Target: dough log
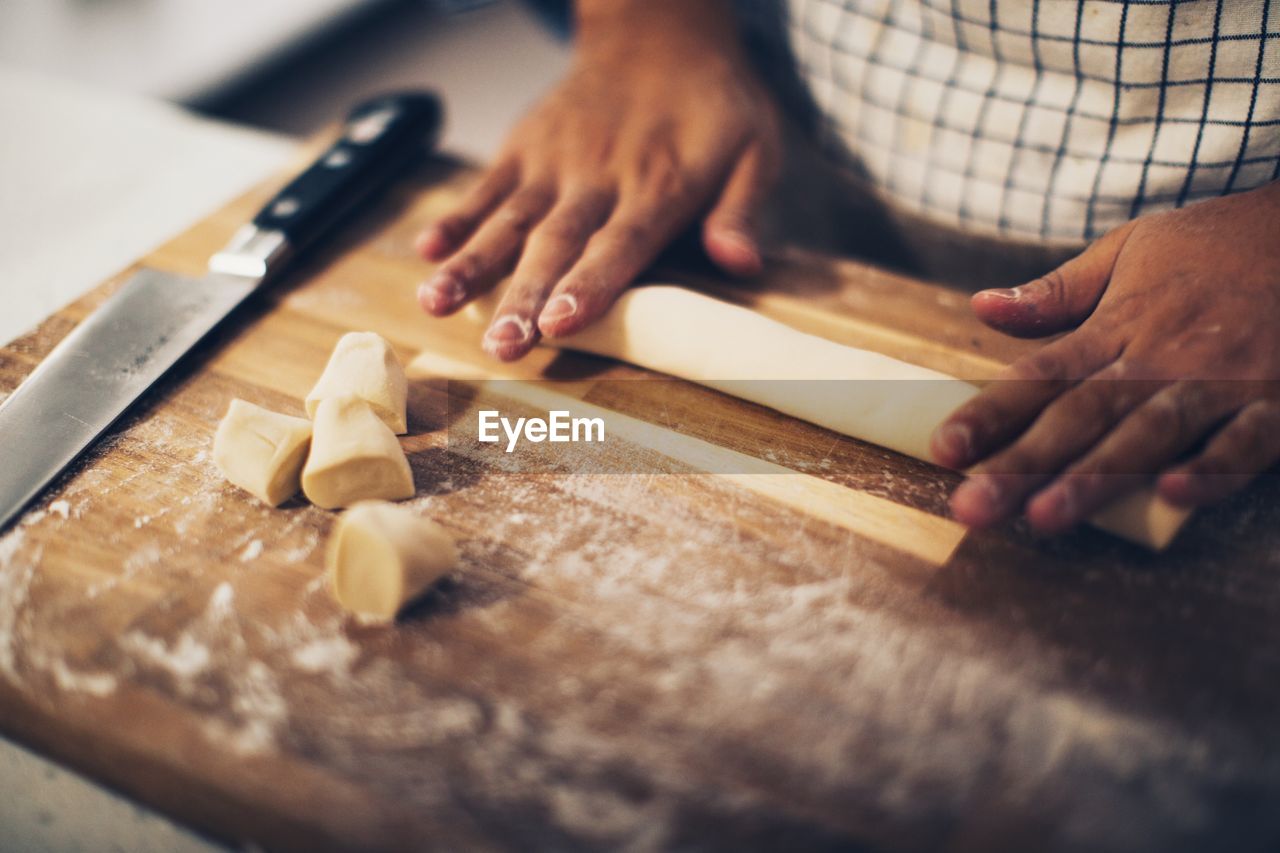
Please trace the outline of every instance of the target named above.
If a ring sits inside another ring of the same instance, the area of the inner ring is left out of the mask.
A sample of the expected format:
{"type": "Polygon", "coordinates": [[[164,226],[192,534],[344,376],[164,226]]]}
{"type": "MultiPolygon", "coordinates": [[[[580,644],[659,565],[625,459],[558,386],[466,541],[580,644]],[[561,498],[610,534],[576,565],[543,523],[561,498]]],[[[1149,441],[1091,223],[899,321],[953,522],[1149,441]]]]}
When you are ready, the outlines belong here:
{"type": "Polygon", "coordinates": [[[328,509],[349,506],[361,500],[397,500],[412,497],[415,492],[411,468],[396,437],[365,400],[352,396],[321,399],[315,411],[311,451],[302,474],[302,487],[305,495],[314,505],[328,509]]]}
{"type": "Polygon", "coordinates": [[[298,492],[300,476],[312,436],[312,425],[307,420],[270,411],[240,399],[233,399],[215,434],[213,446],[213,461],[227,480],[254,495],[270,506],[276,506],[298,492]]]}
{"type": "MultiPolygon", "coordinates": [[[[571,337],[543,340],[546,344],[610,357],[708,386],[859,439],[932,462],[928,439],[936,427],[958,406],[979,392],[976,385],[870,351],[849,347],[798,331],[752,311],[675,286],[646,286],[627,290],[603,319],[571,337]],[[820,380],[839,380],[847,384],[839,389],[820,380]],[[851,387],[848,380],[865,380],[851,387]]],[[[1093,524],[1128,539],[1156,549],[1166,547],[1191,512],[1164,502],[1149,488],[1118,500],[1091,518],[1093,524]]]]}
{"type": "Polygon", "coordinates": [[[408,603],[419,596],[457,565],[458,553],[454,540],[443,527],[408,508],[381,502],[363,502],[352,506],[337,521],[326,550],[326,563],[331,592],[343,608],[364,622],[389,622],[408,603]]]}
{"type": "Polygon", "coordinates": [[[371,332],[351,332],[339,339],[321,376],[306,398],[305,405],[309,416],[314,419],[320,403],[324,399],[354,396],[365,400],[382,421],[397,435],[407,433],[407,417],[406,410],[407,384],[404,371],[389,343],[378,334],[371,332]]]}

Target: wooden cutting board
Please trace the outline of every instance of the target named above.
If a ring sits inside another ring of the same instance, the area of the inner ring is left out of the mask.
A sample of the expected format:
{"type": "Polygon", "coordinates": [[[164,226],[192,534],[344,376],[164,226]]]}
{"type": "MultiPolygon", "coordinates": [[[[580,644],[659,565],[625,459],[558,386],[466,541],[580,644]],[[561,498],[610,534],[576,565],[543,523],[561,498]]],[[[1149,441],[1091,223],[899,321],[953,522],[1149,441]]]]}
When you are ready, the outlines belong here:
{"type": "MultiPolygon", "coordinates": [[[[630,427],[591,467],[533,472],[450,440],[450,427],[489,397],[511,399],[517,385],[417,382],[411,395],[411,434],[404,439],[420,491],[412,503],[460,537],[464,569],[390,630],[346,623],[322,586],[322,544],[335,516],[297,501],[270,511],[223,482],[209,460],[211,433],[232,396],[294,413],[341,333],[372,328],[391,339],[405,360],[424,349],[440,364],[477,364],[472,326],[424,318],[412,294],[427,270],[409,249],[414,231],[472,177],[442,160],[421,168],[326,252],[268,291],[182,366],[0,541],[0,726],[5,733],[220,839],[284,848],[874,847],[974,849],[1113,845],[1171,851],[1225,836],[1235,849],[1274,848],[1280,837],[1280,503],[1274,478],[1192,521],[1169,552],[1157,556],[1092,530],[1042,543],[1017,526],[968,536],[944,515],[955,475],[702,389],[583,357],[536,354],[530,364],[572,381],[538,388],[627,416],[630,427]]],[[[967,314],[964,295],[850,263],[789,254],[750,288],[701,283],[795,326],[971,378],[982,377],[1027,347],[983,330],[967,314]]],[[[0,351],[0,391],[9,391],[118,284],[117,277],[51,317],[35,332],[0,351]]],[[[264,186],[196,225],[144,261],[192,274],[270,192],[264,186]]]]}

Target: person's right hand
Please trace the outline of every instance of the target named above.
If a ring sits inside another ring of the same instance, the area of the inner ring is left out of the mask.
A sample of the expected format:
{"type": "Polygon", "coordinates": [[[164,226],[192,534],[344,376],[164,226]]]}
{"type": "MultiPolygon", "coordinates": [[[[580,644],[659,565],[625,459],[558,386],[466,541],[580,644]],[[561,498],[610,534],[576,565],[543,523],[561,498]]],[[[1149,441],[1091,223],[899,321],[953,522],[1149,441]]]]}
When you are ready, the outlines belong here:
{"type": "Polygon", "coordinates": [[[497,159],[470,193],[451,212],[426,228],[417,240],[424,259],[444,262],[417,292],[422,309],[437,316],[450,314],[515,270],[484,337],[484,350],[504,360],[520,358],[534,346],[538,337],[568,335],[596,319],[677,234],[702,216],[702,240],[711,259],[732,275],[751,275],[761,270],[761,254],[754,228],[755,211],[778,171],[781,147],[775,106],[742,55],[727,5],[705,0],[649,0],[639,5],[612,0],[608,20],[590,18],[583,3],[579,52],[571,73],[513,131],[497,159]]]}

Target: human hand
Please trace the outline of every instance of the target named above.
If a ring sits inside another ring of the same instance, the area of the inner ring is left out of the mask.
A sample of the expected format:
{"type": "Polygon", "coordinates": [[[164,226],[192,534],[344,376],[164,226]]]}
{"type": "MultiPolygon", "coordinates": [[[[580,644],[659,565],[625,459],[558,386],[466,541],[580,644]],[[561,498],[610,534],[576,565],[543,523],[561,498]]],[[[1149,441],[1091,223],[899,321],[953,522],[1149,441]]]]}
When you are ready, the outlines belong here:
{"type": "Polygon", "coordinates": [[[678,233],[702,216],[702,241],[711,259],[730,274],[751,275],[761,270],[761,255],[753,225],[757,206],[777,174],[781,148],[775,107],[742,56],[727,2],[656,0],[635,4],[611,0],[611,11],[597,19],[582,13],[579,54],[568,77],[517,125],[493,165],[464,200],[421,233],[417,246],[425,259],[444,263],[417,293],[424,311],[446,316],[514,272],[484,338],[484,349],[503,360],[519,359],[533,347],[539,335],[566,336],[596,319],[678,233]]]}
{"type": "Polygon", "coordinates": [[[1280,459],[1280,283],[1280,183],[1140,219],[1112,231],[1054,272],[1019,288],[975,293],[972,307],[983,322],[1014,336],[1043,336],[1071,330],[1010,367],[1003,376],[950,416],[933,435],[932,452],[941,463],[958,469],[977,464],[950,498],[954,516],[967,524],[985,527],[1024,509],[1032,526],[1044,532],[1065,531],[1126,491],[1155,478],[1159,494],[1174,504],[1192,506],[1216,501],[1236,491],[1280,459]]]}

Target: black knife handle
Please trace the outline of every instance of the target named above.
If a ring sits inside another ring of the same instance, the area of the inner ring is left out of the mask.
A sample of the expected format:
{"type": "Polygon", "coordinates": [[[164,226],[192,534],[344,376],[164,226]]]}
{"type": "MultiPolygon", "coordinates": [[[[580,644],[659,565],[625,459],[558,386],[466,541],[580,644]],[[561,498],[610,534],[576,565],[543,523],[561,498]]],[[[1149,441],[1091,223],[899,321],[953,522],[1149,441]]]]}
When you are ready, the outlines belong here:
{"type": "Polygon", "coordinates": [[[407,92],[382,95],[362,103],[349,113],[340,138],[266,204],[252,222],[260,230],[281,232],[294,253],[299,251],[325,233],[417,154],[434,146],[442,128],[443,108],[437,96],[426,92],[407,92]]]}

